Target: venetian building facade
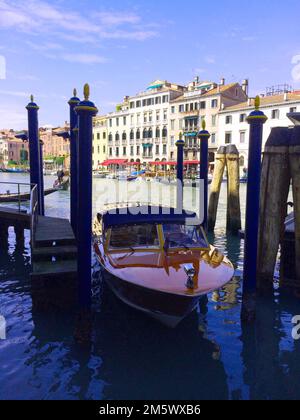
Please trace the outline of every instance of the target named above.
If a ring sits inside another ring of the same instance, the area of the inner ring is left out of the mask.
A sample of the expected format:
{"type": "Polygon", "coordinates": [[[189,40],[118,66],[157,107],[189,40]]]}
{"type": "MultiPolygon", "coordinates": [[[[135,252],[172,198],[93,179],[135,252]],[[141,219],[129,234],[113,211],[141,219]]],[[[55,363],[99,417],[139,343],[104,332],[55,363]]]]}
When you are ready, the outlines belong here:
{"type": "Polygon", "coordinates": [[[170,103],[183,94],[185,87],[165,81],[156,80],[146,90],[133,97],[125,97],[123,103],[117,106],[117,110],[107,115],[108,144],[107,159],[123,159],[132,162],[138,162],[146,165],[153,161],[166,161],[170,153],[170,103]]]}
{"type": "Polygon", "coordinates": [[[245,101],[248,97],[248,80],[244,80],[243,85],[236,83],[226,84],[223,78],[219,84],[207,81],[201,81],[197,77],[193,82],[189,84],[186,92],[170,104],[170,127],[171,159],[176,158],[176,148],[173,143],[179,138],[180,133],[183,133],[186,144],[185,149],[185,160],[191,162],[199,160],[199,141],[196,136],[201,129],[202,121],[205,120],[207,129],[211,134],[209,145],[210,161],[213,162],[215,154],[219,146],[218,126],[219,124],[218,118],[220,110],[231,105],[236,105],[245,101]]]}
{"type": "Polygon", "coordinates": [[[100,116],[94,118],[93,123],[93,158],[92,156],[93,162],[93,170],[96,170],[100,168],[102,163],[107,159],[108,147],[107,142],[108,144],[108,139],[107,120],[106,116],[100,116]]]}
{"type": "MultiPolygon", "coordinates": [[[[249,125],[247,122],[247,117],[255,108],[254,99],[249,98],[248,100],[240,104],[232,106],[228,106],[219,112],[219,125],[218,129],[219,135],[219,144],[235,144],[240,152],[240,167],[247,169],[249,142],[249,125]]],[[[284,92],[278,95],[262,96],[261,99],[260,109],[264,112],[268,119],[263,128],[263,148],[267,140],[273,127],[284,127],[295,126],[287,116],[292,113],[300,113],[300,91],[284,92]]]]}

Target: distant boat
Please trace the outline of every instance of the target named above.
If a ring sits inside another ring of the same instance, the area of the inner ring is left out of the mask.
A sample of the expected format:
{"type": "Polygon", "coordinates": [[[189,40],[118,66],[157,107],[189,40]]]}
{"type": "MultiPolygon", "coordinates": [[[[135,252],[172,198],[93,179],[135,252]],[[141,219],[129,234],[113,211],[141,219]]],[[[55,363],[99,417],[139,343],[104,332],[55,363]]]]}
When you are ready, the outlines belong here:
{"type": "MultiPolygon", "coordinates": [[[[0,194],[0,203],[15,203],[29,201],[30,199],[30,193],[22,193],[18,194],[12,193],[14,194],[7,193],[5,194],[0,194]]],[[[47,196],[57,191],[57,189],[52,188],[44,191],[44,196],[47,196]]]]}
{"type": "Polygon", "coordinates": [[[53,186],[54,189],[58,191],[68,191],[70,184],[70,179],[68,178],[64,178],[61,182],[58,180],[56,180],[53,186]]]}
{"type": "Polygon", "coordinates": [[[26,173],[29,171],[25,169],[15,168],[8,168],[6,169],[2,169],[2,172],[9,173],[26,173]]]}

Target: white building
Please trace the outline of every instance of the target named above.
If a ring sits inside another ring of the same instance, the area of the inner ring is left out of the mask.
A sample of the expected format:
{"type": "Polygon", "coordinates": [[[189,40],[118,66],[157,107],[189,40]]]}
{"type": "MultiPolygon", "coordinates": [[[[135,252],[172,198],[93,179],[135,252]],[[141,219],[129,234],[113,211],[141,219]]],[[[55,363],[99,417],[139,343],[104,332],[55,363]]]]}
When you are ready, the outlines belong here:
{"type": "Polygon", "coordinates": [[[108,148],[107,159],[112,160],[117,159],[146,164],[152,161],[158,160],[162,161],[168,159],[170,146],[169,140],[170,120],[170,103],[184,92],[185,87],[174,84],[164,81],[156,80],[144,92],[132,97],[125,97],[123,103],[117,106],[117,110],[107,115],[108,148]]]}
{"type": "MultiPolygon", "coordinates": [[[[249,125],[246,120],[247,116],[255,109],[254,103],[254,99],[249,99],[241,104],[227,107],[219,113],[218,136],[218,147],[225,144],[235,144],[240,152],[241,156],[241,167],[247,167],[249,142],[249,125]]],[[[263,137],[263,147],[268,138],[273,127],[288,127],[293,125],[287,114],[293,112],[300,112],[300,92],[294,92],[271,96],[261,97],[261,104],[260,109],[264,112],[268,119],[264,126],[263,137]]]]}
{"type": "Polygon", "coordinates": [[[0,167],[7,166],[8,160],[8,142],[7,138],[3,137],[0,136],[0,167]]]}

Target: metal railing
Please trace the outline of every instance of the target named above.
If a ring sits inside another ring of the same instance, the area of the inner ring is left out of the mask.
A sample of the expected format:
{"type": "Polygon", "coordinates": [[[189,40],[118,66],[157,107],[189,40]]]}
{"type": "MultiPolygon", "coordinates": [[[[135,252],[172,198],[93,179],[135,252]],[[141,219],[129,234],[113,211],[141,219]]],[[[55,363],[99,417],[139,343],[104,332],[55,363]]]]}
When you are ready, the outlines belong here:
{"type": "MultiPolygon", "coordinates": [[[[4,193],[0,193],[7,196],[8,199],[10,195],[12,199],[11,203],[12,202],[16,202],[18,205],[18,211],[21,212],[22,193],[21,191],[22,187],[29,187],[29,191],[23,194],[30,196],[31,192],[31,186],[32,188],[35,184],[26,183],[8,182],[0,182],[0,185],[16,186],[16,190],[15,192],[11,192],[11,191],[7,189],[4,193]]],[[[6,201],[9,202],[9,200],[6,201]]]]}

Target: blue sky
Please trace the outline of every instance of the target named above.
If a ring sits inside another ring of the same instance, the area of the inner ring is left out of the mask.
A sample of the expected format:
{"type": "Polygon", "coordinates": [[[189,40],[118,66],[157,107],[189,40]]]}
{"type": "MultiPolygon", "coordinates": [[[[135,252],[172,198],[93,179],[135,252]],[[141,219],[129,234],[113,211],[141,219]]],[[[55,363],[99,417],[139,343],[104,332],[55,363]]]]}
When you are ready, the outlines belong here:
{"type": "Polygon", "coordinates": [[[91,86],[91,96],[102,113],[113,110],[115,104],[126,95],[131,95],[142,90],[154,79],[166,79],[181,84],[186,83],[198,75],[203,79],[217,81],[223,76],[229,82],[250,78],[250,94],[264,92],[266,86],[287,82],[300,89],[300,2],[295,0],[254,0],[250,1],[224,0],[206,1],[198,0],[85,0],[0,0],[0,128],[26,128],[26,116],[25,107],[32,92],[40,107],[40,124],[60,125],[68,118],[67,102],[75,86],[81,95],[83,83],[89,82],[91,86]]]}

